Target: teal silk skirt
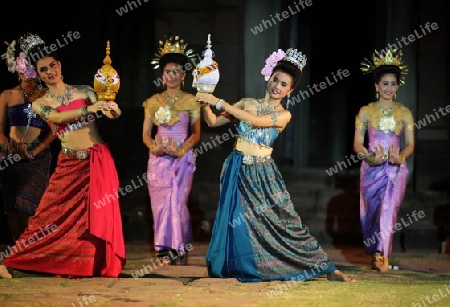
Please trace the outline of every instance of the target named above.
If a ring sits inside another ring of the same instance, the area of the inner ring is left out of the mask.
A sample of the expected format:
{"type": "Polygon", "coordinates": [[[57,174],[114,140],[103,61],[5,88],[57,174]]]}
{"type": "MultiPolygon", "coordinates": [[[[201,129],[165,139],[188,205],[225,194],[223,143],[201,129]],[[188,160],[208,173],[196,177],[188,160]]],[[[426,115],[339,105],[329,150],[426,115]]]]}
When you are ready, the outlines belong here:
{"type": "Polygon", "coordinates": [[[209,277],[222,278],[235,278],[242,282],[252,282],[278,280],[290,280],[303,281],[318,277],[336,270],[335,266],[329,259],[317,240],[309,233],[309,229],[303,224],[299,215],[295,210],[284,182],[276,164],[271,160],[262,163],[248,164],[243,163],[243,156],[241,152],[233,150],[223,165],[220,180],[221,189],[219,205],[217,211],[211,239],[206,257],[209,277]]]}

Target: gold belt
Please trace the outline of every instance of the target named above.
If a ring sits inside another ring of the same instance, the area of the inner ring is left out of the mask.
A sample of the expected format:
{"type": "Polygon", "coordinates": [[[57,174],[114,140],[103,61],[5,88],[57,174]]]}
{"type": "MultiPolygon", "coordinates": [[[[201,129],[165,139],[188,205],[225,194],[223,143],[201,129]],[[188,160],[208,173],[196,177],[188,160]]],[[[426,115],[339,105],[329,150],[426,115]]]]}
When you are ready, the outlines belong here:
{"type": "Polygon", "coordinates": [[[77,158],[78,159],[83,160],[89,158],[90,154],[90,149],[85,149],[79,150],[62,147],[62,152],[65,154],[73,156],[77,158]]]}

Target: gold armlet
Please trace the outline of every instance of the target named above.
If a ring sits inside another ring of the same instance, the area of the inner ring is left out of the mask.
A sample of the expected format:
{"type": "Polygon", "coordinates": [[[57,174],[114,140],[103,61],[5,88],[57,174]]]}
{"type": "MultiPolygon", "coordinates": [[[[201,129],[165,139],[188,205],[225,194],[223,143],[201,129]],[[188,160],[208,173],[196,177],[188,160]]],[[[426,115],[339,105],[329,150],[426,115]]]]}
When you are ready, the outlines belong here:
{"type": "Polygon", "coordinates": [[[406,130],[412,131],[413,129],[414,131],[414,123],[411,123],[406,125],[406,130]]]}
{"type": "Polygon", "coordinates": [[[48,122],[48,118],[47,117],[49,113],[54,109],[49,106],[41,106],[39,112],[39,114],[43,120],[44,119],[47,123],[48,122]]]}
{"type": "Polygon", "coordinates": [[[195,123],[196,121],[200,116],[200,111],[198,110],[192,110],[189,112],[191,124],[195,123]]]}
{"type": "Polygon", "coordinates": [[[152,154],[154,154],[154,153],[156,146],[155,145],[151,145],[149,149],[152,154]]]}
{"type": "Polygon", "coordinates": [[[356,116],[355,123],[355,129],[358,130],[366,130],[367,128],[367,123],[361,122],[359,118],[357,117],[356,116]]]}

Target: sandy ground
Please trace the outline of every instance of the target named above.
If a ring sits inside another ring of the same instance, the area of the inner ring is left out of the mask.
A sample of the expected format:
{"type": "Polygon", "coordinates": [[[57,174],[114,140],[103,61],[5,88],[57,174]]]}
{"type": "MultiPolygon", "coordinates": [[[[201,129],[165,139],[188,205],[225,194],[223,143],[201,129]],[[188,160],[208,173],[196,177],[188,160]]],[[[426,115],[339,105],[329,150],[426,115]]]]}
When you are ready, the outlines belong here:
{"type": "MultiPolygon", "coordinates": [[[[241,283],[234,279],[217,279],[208,278],[204,259],[207,248],[206,243],[194,243],[190,254],[188,266],[158,266],[148,244],[127,244],[127,265],[119,278],[87,278],[75,280],[28,275],[18,272],[13,279],[0,280],[0,306],[10,307],[19,306],[72,306],[76,307],[93,306],[153,306],[157,307],[172,306],[283,306],[283,298],[275,300],[270,297],[271,290],[280,289],[280,282],[241,283]]],[[[449,274],[449,288],[450,286],[450,254],[422,253],[394,253],[391,258],[394,265],[398,265],[400,270],[422,272],[433,274],[449,274]]],[[[360,248],[340,248],[323,246],[334,263],[353,278],[369,280],[379,273],[371,272],[368,266],[370,259],[360,248]]],[[[339,289],[344,283],[331,283],[322,277],[314,280],[294,285],[297,291],[307,290],[308,283],[328,283],[339,289]]]]}

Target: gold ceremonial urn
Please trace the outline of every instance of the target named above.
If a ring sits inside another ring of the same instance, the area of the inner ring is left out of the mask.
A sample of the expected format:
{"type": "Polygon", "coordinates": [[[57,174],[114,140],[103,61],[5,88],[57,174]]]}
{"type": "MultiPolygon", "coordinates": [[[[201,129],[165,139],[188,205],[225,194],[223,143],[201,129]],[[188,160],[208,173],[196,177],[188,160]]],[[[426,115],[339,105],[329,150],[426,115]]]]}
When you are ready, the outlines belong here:
{"type": "Polygon", "coordinates": [[[111,65],[112,62],[110,56],[110,42],[108,39],[106,49],[106,55],[103,61],[103,65],[96,73],[94,77],[94,90],[97,94],[99,100],[110,101],[115,101],[116,95],[120,87],[120,80],[119,76],[117,72],[111,65]]]}

